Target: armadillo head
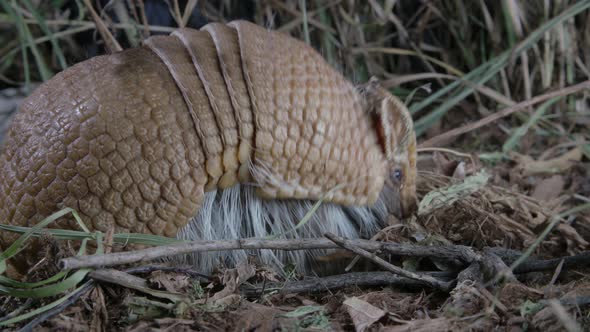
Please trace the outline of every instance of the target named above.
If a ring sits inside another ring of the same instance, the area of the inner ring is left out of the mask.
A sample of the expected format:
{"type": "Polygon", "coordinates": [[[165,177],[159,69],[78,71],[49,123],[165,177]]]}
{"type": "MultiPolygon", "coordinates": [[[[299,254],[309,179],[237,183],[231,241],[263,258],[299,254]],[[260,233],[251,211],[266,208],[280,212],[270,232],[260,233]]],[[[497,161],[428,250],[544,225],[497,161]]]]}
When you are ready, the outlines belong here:
{"type": "Polygon", "coordinates": [[[366,111],[373,116],[376,131],[388,164],[388,173],[382,195],[392,214],[401,219],[409,216],[417,211],[416,182],[417,176],[416,161],[417,157],[416,144],[416,138],[410,113],[401,101],[379,85],[377,79],[371,77],[371,80],[359,89],[364,100],[366,111]]]}

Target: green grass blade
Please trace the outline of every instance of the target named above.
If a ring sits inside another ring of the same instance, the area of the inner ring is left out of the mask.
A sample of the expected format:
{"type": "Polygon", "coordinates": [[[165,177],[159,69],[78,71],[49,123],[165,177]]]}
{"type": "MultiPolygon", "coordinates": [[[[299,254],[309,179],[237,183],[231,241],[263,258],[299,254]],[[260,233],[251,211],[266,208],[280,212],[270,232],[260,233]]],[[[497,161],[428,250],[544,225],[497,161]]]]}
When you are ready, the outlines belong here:
{"type": "Polygon", "coordinates": [[[67,63],[64,55],[62,50],[53,33],[46,24],[45,20],[34,7],[30,0],[22,0],[25,5],[30,12],[37,21],[40,27],[44,33],[48,36],[53,47],[54,52],[62,69],[67,69],[67,63]]]}
{"type": "Polygon", "coordinates": [[[309,28],[307,14],[306,1],[304,0],[300,0],[299,2],[299,6],[301,10],[302,14],[303,32],[305,40],[305,42],[309,45],[311,45],[311,42],[309,32],[309,28]]]}
{"type": "MultiPolygon", "coordinates": [[[[462,80],[460,79],[453,82],[418,103],[414,104],[410,106],[409,111],[413,114],[418,112],[422,110],[446,94],[457,88],[462,84],[462,80]]],[[[462,79],[467,81],[474,81],[475,77],[486,71],[486,70],[495,59],[491,59],[491,60],[487,62],[482,64],[470,72],[464,75],[462,79]]]]}
{"type": "Polygon", "coordinates": [[[90,271],[89,269],[82,269],[77,271],[62,281],[58,283],[46,286],[28,289],[23,289],[0,286],[0,295],[7,295],[19,298],[41,298],[53,296],[60,294],[68,290],[73,288],[83,280],[90,271]]]}
{"type": "MultiPolygon", "coordinates": [[[[31,283],[25,282],[20,282],[0,275],[0,285],[16,288],[34,288],[49,284],[60,280],[67,276],[68,271],[60,271],[60,272],[49,278],[36,282],[31,283]]],[[[88,239],[83,239],[79,250],[78,251],[77,256],[85,255],[87,244],[88,239]]]]}
{"type": "Polygon", "coordinates": [[[279,237],[287,235],[296,231],[305,225],[310,220],[313,215],[319,208],[325,199],[323,197],[315,203],[312,207],[297,224],[296,226],[289,230],[285,232],[278,234],[271,235],[266,237],[268,239],[272,239],[279,238],[279,237]]]}
{"type": "MultiPolygon", "coordinates": [[[[28,59],[28,55],[26,49],[25,43],[21,41],[19,47],[15,51],[16,53],[20,49],[23,62],[23,72],[25,80],[25,89],[29,92],[30,86],[30,69],[28,59]]],[[[16,14],[5,0],[0,0],[0,4],[4,9],[7,13],[7,16],[12,18],[16,24],[19,36],[19,40],[24,41],[25,39],[23,34],[22,27],[18,23],[18,19],[16,14]]],[[[4,65],[8,57],[2,61],[4,65]]],[[[2,271],[0,268],[0,274],[2,271]]]]}
{"type": "MultiPolygon", "coordinates": [[[[41,54],[28,27],[25,23],[21,13],[19,11],[15,11],[5,0],[0,0],[0,3],[7,13],[15,18],[18,29],[22,40],[26,42],[26,46],[30,48],[38,68],[41,77],[43,81],[50,79],[53,75],[52,71],[49,68],[41,54]]],[[[15,0],[11,3],[15,4],[15,0]]]]}
{"type": "Polygon", "coordinates": [[[83,222],[78,213],[76,210],[71,209],[71,212],[78,225],[81,227],[84,232],[89,233],[91,232],[83,222]]]}
{"type": "Polygon", "coordinates": [[[114,241],[118,243],[131,243],[136,244],[151,245],[156,246],[174,244],[176,243],[189,242],[184,240],[179,239],[153,235],[136,233],[120,233],[114,235],[114,241]]]}
{"type": "Polygon", "coordinates": [[[129,15],[126,8],[124,2],[118,1],[113,3],[113,9],[120,22],[125,25],[124,31],[126,35],[127,39],[132,47],[137,47],[140,43],[140,35],[138,26],[136,22],[129,15]]]}
{"type": "Polygon", "coordinates": [[[38,282],[31,283],[15,281],[15,280],[0,275],[0,285],[16,288],[34,288],[49,284],[58,281],[63,278],[67,275],[67,271],[61,271],[53,276],[38,282]]]}
{"type": "MultiPolygon", "coordinates": [[[[415,124],[416,135],[420,135],[423,133],[451,109],[464,99],[475,91],[474,85],[465,85],[460,92],[447,100],[432,112],[416,121],[415,124]]],[[[476,84],[483,85],[497,74],[509,59],[509,53],[505,52],[504,54],[492,60],[492,62],[479,67],[478,68],[485,69],[489,65],[489,69],[485,71],[472,72],[456,82],[459,84],[464,80],[470,80],[473,78],[472,82],[476,84]],[[479,79],[475,77],[479,75],[479,79]]],[[[449,85],[450,87],[453,83],[449,85]]]]}
{"type": "Polygon", "coordinates": [[[507,140],[504,144],[502,150],[505,153],[514,150],[519,143],[522,137],[524,137],[530,128],[536,124],[550,107],[563,97],[557,97],[547,101],[540,106],[538,108],[532,116],[528,120],[526,123],[516,129],[514,132],[507,140]]]}
{"type": "Polygon", "coordinates": [[[87,285],[82,285],[70,293],[69,293],[55,301],[48,304],[39,308],[13,318],[0,322],[0,326],[7,326],[12,324],[17,323],[30,318],[54,308],[66,301],[71,297],[78,293],[82,289],[87,285]]]}
{"type": "MultiPolygon", "coordinates": [[[[590,209],[590,203],[586,203],[575,207],[554,216],[549,224],[541,233],[530,247],[528,247],[524,253],[516,260],[509,267],[510,271],[513,271],[525,261],[533,254],[536,249],[549,234],[558,223],[565,217],[569,215],[581,212],[590,209]]],[[[503,277],[503,273],[499,273],[493,280],[494,283],[499,281],[503,277]]]]}
{"type": "MultiPolygon", "coordinates": [[[[336,48],[333,42],[333,39],[331,35],[328,31],[322,31],[322,40],[321,38],[322,46],[322,53],[329,63],[334,66],[339,66],[336,59],[335,52],[336,48]]],[[[331,26],[330,16],[326,13],[326,9],[323,8],[319,10],[319,16],[320,20],[323,24],[327,26],[331,26]]]]}
{"type": "MultiPolygon", "coordinates": [[[[590,1],[580,1],[553,18],[543,24],[535,30],[517,46],[511,50],[507,50],[463,76],[464,80],[468,80],[476,84],[484,84],[498,73],[509,62],[511,54],[518,54],[529,49],[542,38],[544,33],[558,24],[582,12],[590,7],[590,1]]],[[[416,121],[416,129],[417,135],[421,134],[453,107],[472,93],[475,90],[469,85],[463,86],[463,89],[458,89],[462,80],[457,80],[420,102],[410,106],[410,112],[413,114],[424,109],[443,96],[457,89],[453,96],[436,109],[426,116],[416,121]]]]}
{"type": "Polygon", "coordinates": [[[304,216],[297,224],[296,226],[289,230],[280,234],[274,234],[265,238],[272,239],[281,237],[296,231],[305,225],[311,218],[315,212],[316,212],[326,199],[327,195],[336,190],[344,186],[341,184],[336,186],[325,194],[320,197],[320,198],[304,216]]]}
{"type": "Polygon", "coordinates": [[[101,255],[104,254],[104,250],[103,235],[101,232],[96,232],[96,238],[97,248],[95,254],[101,255]]]}
{"type": "Polygon", "coordinates": [[[589,159],[590,161],[590,143],[582,145],[582,150],[587,159],[589,159]]]}
{"type": "Polygon", "coordinates": [[[18,238],[14,243],[3,252],[0,255],[0,261],[6,260],[12,257],[18,253],[23,246],[24,242],[33,235],[34,232],[39,230],[45,227],[56,220],[73,211],[71,208],[66,208],[51,215],[40,222],[36,225],[31,228],[25,233],[18,238]]]}
{"type": "MultiPolygon", "coordinates": [[[[147,234],[131,233],[115,233],[113,239],[115,243],[152,245],[156,246],[161,245],[167,245],[176,243],[187,242],[185,240],[147,234]]],[[[49,234],[58,240],[73,240],[94,239],[97,233],[86,232],[73,230],[53,229],[34,229],[31,235],[37,237],[45,234],[49,234]]],[[[0,230],[13,232],[23,234],[32,229],[31,227],[27,227],[10,225],[0,224],[0,230]]]]}

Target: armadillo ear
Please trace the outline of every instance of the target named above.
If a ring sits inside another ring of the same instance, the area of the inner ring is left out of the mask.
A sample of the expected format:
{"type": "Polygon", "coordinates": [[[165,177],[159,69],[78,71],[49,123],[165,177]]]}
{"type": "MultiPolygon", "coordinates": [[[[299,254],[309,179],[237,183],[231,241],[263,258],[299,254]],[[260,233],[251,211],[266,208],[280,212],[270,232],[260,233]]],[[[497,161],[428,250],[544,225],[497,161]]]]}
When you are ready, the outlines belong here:
{"type": "Polygon", "coordinates": [[[393,152],[395,148],[396,143],[396,139],[393,133],[393,123],[391,117],[391,115],[388,110],[390,108],[388,99],[385,95],[376,105],[375,113],[376,115],[376,121],[374,122],[375,128],[378,134],[379,141],[384,151],[387,160],[391,160],[393,156],[393,152]]]}
{"type": "Polygon", "coordinates": [[[382,147],[387,160],[392,160],[393,156],[397,149],[407,147],[413,136],[413,122],[410,114],[403,102],[389,92],[381,86],[376,78],[372,77],[360,90],[363,96],[367,110],[373,117],[376,132],[380,143],[382,147]]]}
{"type": "Polygon", "coordinates": [[[387,97],[385,102],[383,102],[383,112],[389,114],[389,125],[392,127],[390,132],[392,136],[389,141],[391,142],[395,142],[393,147],[394,149],[402,147],[406,148],[414,136],[414,133],[412,117],[404,103],[394,95],[387,93],[387,97]]]}

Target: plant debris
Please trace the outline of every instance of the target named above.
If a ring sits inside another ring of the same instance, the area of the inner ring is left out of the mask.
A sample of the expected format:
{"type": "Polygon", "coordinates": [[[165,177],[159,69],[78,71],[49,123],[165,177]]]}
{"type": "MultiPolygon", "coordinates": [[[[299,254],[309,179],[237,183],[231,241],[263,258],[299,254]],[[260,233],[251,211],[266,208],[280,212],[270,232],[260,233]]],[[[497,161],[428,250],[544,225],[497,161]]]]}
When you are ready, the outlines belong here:
{"type": "MultiPolygon", "coordinates": [[[[0,232],[20,232],[21,238],[0,255],[0,329],[18,331],[344,331],[590,331],[590,80],[590,1],[567,0],[558,2],[480,1],[248,1],[67,1],[0,1],[2,12],[0,63],[0,139],[19,102],[35,87],[53,74],[85,58],[137,45],[150,34],[171,32],[177,26],[200,27],[206,22],[247,19],[302,39],[321,52],[327,61],[355,82],[366,82],[372,75],[407,104],[414,117],[419,146],[418,214],[401,222],[391,215],[388,226],[366,242],[332,236],[308,242],[345,248],[334,256],[352,262],[337,275],[301,277],[294,269],[280,275],[252,261],[204,275],[189,266],[174,266],[135,259],[63,270],[63,258],[87,259],[104,257],[115,246],[166,248],[179,241],[114,234],[68,232],[44,228],[56,218],[77,212],[67,208],[30,229],[0,225],[0,232]],[[40,245],[30,275],[21,275],[7,260],[35,240],[40,245]]],[[[284,243],[280,250],[301,249],[301,243],[284,243]]],[[[244,239],[243,248],[269,239],[244,239]]],[[[332,257],[327,257],[321,264],[330,264],[332,257]]]]}

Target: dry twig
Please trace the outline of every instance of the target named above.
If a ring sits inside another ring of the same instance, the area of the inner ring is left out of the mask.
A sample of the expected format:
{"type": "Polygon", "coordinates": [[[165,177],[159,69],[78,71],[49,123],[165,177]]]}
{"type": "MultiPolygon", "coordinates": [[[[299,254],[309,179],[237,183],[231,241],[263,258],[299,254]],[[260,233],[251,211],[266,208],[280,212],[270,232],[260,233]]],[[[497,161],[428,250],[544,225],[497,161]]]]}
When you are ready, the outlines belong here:
{"type": "MultiPolygon", "coordinates": [[[[257,297],[264,293],[268,293],[277,292],[283,294],[304,293],[308,292],[310,293],[343,288],[348,287],[362,287],[389,286],[415,288],[422,288],[424,284],[418,281],[400,276],[387,272],[374,271],[372,272],[355,272],[323,277],[311,278],[298,281],[291,281],[283,283],[276,282],[242,287],[243,294],[249,297],[257,297]]],[[[428,275],[442,280],[449,281],[455,277],[456,273],[446,272],[423,272],[424,275],[428,275]]]]}
{"type": "Polygon", "coordinates": [[[80,298],[91,290],[94,286],[94,282],[91,280],[89,280],[65,301],[51,309],[35,317],[34,319],[17,331],[22,332],[30,332],[34,330],[38,325],[59,314],[76,302],[80,298]]]}
{"type": "MultiPolygon", "coordinates": [[[[296,240],[286,239],[267,240],[252,238],[249,239],[210,241],[199,241],[149,248],[140,250],[99,255],[83,256],[77,256],[61,259],[59,263],[62,269],[73,269],[111,266],[155,260],[161,258],[195,252],[212,251],[260,249],[289,250],[333,249],[341,247],[328,239],[300,239],[296,240]]],[[[364,240],[347,240],[350,244],[367,251],[385,251],[393,255],[408,257],[433,257],[439,259],[454,259],[463,262],[466,266],[474,263],[479,264],[486,261],[480,253],[475,252],[472,248],[458,245],[438,246],[428,246],[364,240]]],[[[516,268],[514,273],[521,273],[550,270],[555,268],[562,259],[564,262],[563,269],[590,265],[590,252],[585,252],[577,255],[545,260],[529,259],[516,268]]],[[[485,250],[500,257],[505,264],[511,265],[522,253],[518,251],[501,248],[486,248],[485,250]]],[[[197,276],[208,277],[193,271],[197,276]]],[[[143,271],[134,271],[129,273],[139,273],[143,271]]],[[[154,270],[161,267],[153,267],[154,270]]],[[[172,267],[176,270],[180,267],[172,267]]]]}
{"type": "MultiPolygon", "coordinates": [[[[148,248],[140,250],[88,256],[77,256],[61,259],[59,263],[62,269],[76,269],[86,267],[100,267],[134,263],[196,252],[213,251],[258,249],[289,250],[336,249],[340,247],[328,239],[317,238],[297,239],[280,239],[268,240],[256,238],[248,238],[246,239],[210,241],[206,240],[148,248]]],[[[425,246],[409,244],[399,244],[358,239],[360,240],[347,240],[359,248],[370,251],[382,250],[398,256],[431,257],[457,259],[466,263],[478,260],[480,256],[467,246],[425,246]]]]}
{"type": "Polygon", "coordinates": [[[351,251],[358,255],[370,260],[385,269],[400,276],[417,281],[439,290],[446,291],[450,291],[452,287],[452,282],[445,282],[428,275],[414,273],[403,269],[389,263],[376,255],[354,245],[354,241],[350,241],[341,237],[335,235],[331,233],[326,233],[325,236],[341,247],[351,251]]]}
{"type": "Polygon", "coordinates": [[[106,24],[95,11],[90,0],[84,0],[84,3],[89,11],[95,23],[96,28],[102,37],[105,43],[105,45],[111,54],[112,53],[123,51],[121,46],[116,39],[111,33],[108,28],[106,24]]]}
{"type": "Polygon", "coordinates": [[[156,297],[163,298],[173,301],[186,301],[187,297],[182,294],[178,294],[162,291],[154,290],[149,288],[146,280],[122,271],[111,269],[100,269],[90,273],[89,276],[95,280],[96,280],[119,285],[127,288],[136,290],[156,297]]]}

